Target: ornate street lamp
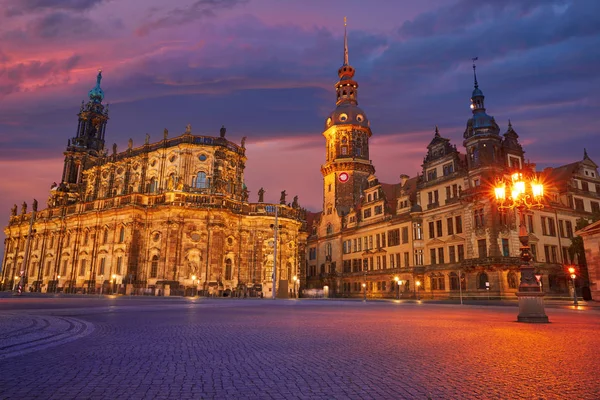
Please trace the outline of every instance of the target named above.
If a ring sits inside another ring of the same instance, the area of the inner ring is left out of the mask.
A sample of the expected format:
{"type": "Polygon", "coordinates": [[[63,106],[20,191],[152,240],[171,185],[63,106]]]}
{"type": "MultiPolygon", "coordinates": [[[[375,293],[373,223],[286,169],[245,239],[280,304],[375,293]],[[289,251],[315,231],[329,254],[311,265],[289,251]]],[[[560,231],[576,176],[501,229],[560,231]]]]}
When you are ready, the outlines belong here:
{"type": "Polygon", "coordinates": [[[396,276],[395,275],[394,280],[396,283],[396,299],[399,299],[399,294],[400,280],[398,276],[396,276]]]}
{"type": "Polygon", "coordinates": [[[363,292],[363,302],[366,302],[367,299],[366,294],[366,285],[367,287],[366,283],[363,282],[362,284],[363,292]]]}
{"type": "Polygon", "coordinates": [[[545,312],[543,298],[544,294],[541,290],[536,278],[534,268],[530,263],[532,258],[529,245],[529,238],[526,226],[525,212],[531,209],[543,209],[542,201],[544,194],[544,186],[538,180],[534,173],[529,175],[520,171],[512,174],[509,179],[503,178],[499,179],[494,190],[495,197],[498,203],[498,209],[516,209],[519,216],[519,232],[521,265],[520,266],[521,278],[517,294],[519,305],[518,322],[545,323],[549,322],[545,312]]]}
{"type": "Polygon", "coordinates": [[[577,275],[575,273],[575,268],[573,267],[569,267],[568,269],[570,276],[572,280],[573,292],[573,304],[574,306],[578,306],[578,302],[576,290],[575,280],[577,275]]]}
{"type": "Polygon", "coordinates": [[[421,284],[421,282],[420,281],[416,281],[416,294],[417,300],[420,300],[420,296],[419,291],[421,284]]]}
{"type": "Polygon", "coordinates": [[[292,279],[293,281],[293,295],[295,299],[297,296],[296,287],[297,281],[298,279],[296,275],[294,275],[292,279]]]}
{"type": "Polygon", "coordinates": [[[115,294],[116,278],[117,278],[116,274],[112,274],[111,287],[113,296],[115,294]]]}
{"type": "Polygon", "coordinates": [[[196,275],[192,275],[192,297],[196,296],[195,295],[196,288],[195,285],[196,277],[197,279],[196,275]]]}

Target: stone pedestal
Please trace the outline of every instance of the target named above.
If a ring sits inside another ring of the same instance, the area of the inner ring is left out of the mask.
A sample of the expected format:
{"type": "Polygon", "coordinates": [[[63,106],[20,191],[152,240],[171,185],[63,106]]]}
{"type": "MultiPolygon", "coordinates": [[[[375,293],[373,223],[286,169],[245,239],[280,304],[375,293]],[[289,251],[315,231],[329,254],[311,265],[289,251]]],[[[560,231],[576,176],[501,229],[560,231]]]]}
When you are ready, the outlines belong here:
{"type": "Polygon", "coordinates": [[[170,285],[165,285],[164,288],[164,295],[165,297],[170,296],[170,285]]]}
{"type": "Polygon", "coordinates": [[[518,322],[533,323],[548,323],[549,321],[545,313],[543,297],[544,297],[544,293],[540,292],[518,292],[517,294],[519,306],[518,322]]]}

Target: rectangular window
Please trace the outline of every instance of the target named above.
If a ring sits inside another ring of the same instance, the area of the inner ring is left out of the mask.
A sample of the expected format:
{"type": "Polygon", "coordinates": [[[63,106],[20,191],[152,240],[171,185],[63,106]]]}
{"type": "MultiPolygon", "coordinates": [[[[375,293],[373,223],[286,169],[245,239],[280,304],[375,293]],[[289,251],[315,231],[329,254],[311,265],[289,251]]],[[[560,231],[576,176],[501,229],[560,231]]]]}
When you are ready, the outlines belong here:
{"type": "Polygon", "coordinates": [[[430,264],[437,264],[436,259],[436,250],[434,249],[430,249],[430,264]]]}
{"type": "Polygon", "coordinates": [[[413,223],[413,239],[416,240],[421,240],[423,239],[422,228],[421,224],[417,222],[418,223],[413,223]]]}
{"type": "Polygon", "coordinates": [[[374,207],[374,213],[375,215],[379,215],[382,214],[383,210],[383,209],[382,205],[378,205],[374,207]]]}
{"type": "Polygon", "coordinates": [[[66,259],[63,263],[62,273],[61,274],[63,277],[66,276],[67,272],[67,268],[68,262],[66,259]]]}
{"type": "Polygon", "coordinates": [[[591,207],[592,213],[600,213],[600,204],[597,202],[592,201],[591,203],[591,207]]]}
{"type": "MultiPolygon", "coordinates": [[[[396,266],[397,268],[401,268],[400,257],[400,253],[397,253],[395,259],[396,257],[396,266]]],[[[406,262],[405,266],[408,267],[408,253],[405,253],[405,262],[406,262]]]]}
{"type": "Polygon", "coordinates": [[[409,242],[408,233],[408,227],[403,227],[402,230],[402,243],[406,244],[407,243],[409,242]]]}
{"type": "Polygon", "coordinates": [[[456,227],[456,232],[457,234],[461,234],[462,232],[462,218],[461,216],[457,216],[455,217],[456,227]]]}
{"type": "Polygon", "coordinates": [[[105,258],[101,258],[100,260],[99,275],[104,275],[105,273],[105,264],[106,260],[105,258]]]}
{"type": "Polygon", "coordinates": [[[381,247],[384,248],[386,247],[386,235],[387,234],[383,233],[381,235],[381,247]]]}
{"type": "Polygon", "coordinates": [[[429,234],[429,238],[431,239],[435,237],[434,222],[429,222],[428,226],[429,230],[428,229],[429,234]]]}
{"type": "Polygon", "coordinates": [[[381,248],[381,246],[380,235],[378,234],[375,235],[376,241],[376,247],[377,249],[381,248]]]}
{"type": "Polygon", "coordinates": [[[400,244],[400,233],[399,229],[396,229],[388,231],[387,236],[388,234],[388,245],[391,246],[396,246],[400,244]]]}
{"type": "Polygon", "coordinates": [[[545,245],[544,247],[544,251],[546,262],[550,262],[550,247],[549,245],[545,245]]]}
{"type": "Polygon", "coordinates": [[[117,263],[116,270],[118,275],[121,275],[122,273],[122,257],[118,257],[117,259],[117,263]]]}
{"type": "Polygon", "coordinates": [[[480,239],[477,241],[478,247],[479,258],[483,258],[487,257],[487,246],[486,239],[480,239]]]}
{"type": "MultiPolygon", "coordinates": [[[[316,247],[313,247],[309,249],[309,260],[315,260],[316,258],[317,251],[316,247]]],[[[120,260],[120,257],[119,258],[120,260]]]]}
{"type": "Polygon", "coordinates": [[[551,246],[551,259],[553,263],[557,263],[557,246],[551,246]]]}
{"type": "Polygon", "coordinates": [[[530,250],[532,258],[533,261],[537,260],[537,245],[535,244],[530,244],[530,250]]]}
{"type": "Polygon", "coordinates": [[[453,223],[453,218],[447,218],[447,229],[448,235],[452,235],[454,234],[453,223]]]}
{"type": "Polygon", "coordinates": [[[454,197],[458,197],[458,186],[457,184],[453,184],[452,187],[452,195],[453,199],[454,197]]]}
{"type": "Polygon", "coordinates": [[[450,246],[449,249],[449,262],[452,263],[456,262],[456,253],[455,246],[450,246]]]}
{"type": "Polygon", "coordinates": [[[423,250],[421,249],[417,249],[419,250],[415,250],[415,265],[421,266],[424,262],[423,257],[423,250]]]}
{"type": "Polygon", "coordinates": [[[482,208],[474,210],[474,219],[475,227],[478,228],[483,228],[485,227],[484,210],[485,209],[482,208]]]}
{"type": "Polygon", "coordinates": [[[446,192],[446,200],[450,199],[451,197],[451,188],[450,186],[446,186],[445,188],[446,192]]]}
{"type": "Polygon", "coordinates": [[[574,200],[575,204],[575,209],[578,211],[584,211],[584,203],[582,199],[575,198],[574,200]]]}
{"type": "Polygon", "coordinates": [[[504,238],[502,240],[502,252],[503,256],[508,257],[510,256],[509,247],[509,240],[504,238]]]}
{"type": "Polygon", "coordinates": [[[569,264],[573,261],[570,260],[569,253],[569,248],[567,247],[562,247],[562,253],[563,263],[568,264],[569,264]]]}
{"type": "Polygon", "coordinates": [[[395,267],[395,256],[394,254],[390,254],[389,259],[390,257],[390,268],[394,269],[395,267]]]}
{"type": "Polygon", "coordinates": [[[443,236],[442,224],[442,220],[438,220],[437,222],[436,220],[436,229],[437,237],[439,237],[443,236]]]}
{"type": "Polygon", "coordinates": [[[367,250],[369,249],[369,246],[368,237],[365,236],[363,239],[364,243],[364,249],[367,250]]]}
{"type": "Polygon", "coordinates": [[[559,220],[558,222],[559,228],[559,236],[563,238],[567,236],[565,236],[564,222],[563,220],[559,220]]]}
{"type": "Polygon", "coordinates": [[[383,269],[387,269],[387,259],[385,255],[383,255],[382,258],[382,267],[383,269]]]}
{"type": "Polygon", "coordinates": [[[381,256],[377,256],[376,261],[376,269],[379,270],[380,270],[382,266],[381,263],[381,256]]]}
{"type": "Polygon", "coordinates": [[[545,236],[549,235],[548,234],[547,221],[546,223],[547,217],[541,217],[542,233],[545,236]]]}
{"type": "Polygon", "coordinates": [[[369,249],[373,249],[373,237],[371,234],[369,237],[369,249]]]}
{"type": "Polygon", "coordinates": [[[438,258],[439,264],[444,264],[445,262],[444,252],[444,248],[438,248],[438,258]]]}
{"type": "Polygon", "coordinates": [[[362,240],[361,238],[357,238],[357,251],[362,251],[362,240]]]}
{"type": "Polygon", "coordinates": [[[534,226],[533,219],[533,215],[527,215],[528,228],[528,232],[530,233],[534,233],[534,226]]]}
{"type": "Polygon", "coordinates": [[[438,190],[435,190],[434,193],[434,203],[439,203],[439,195],[438,190]]]}
{"type": "Polygon", "coordinates": [[[365,219],[371,217],[371,208],[369,208],[364,210],[363,215],[365,219]]]}
{"type": "Polygon", "coordinates": [[[556,229],[555,222],[554,218],[548,218],[548,222],[549,234],[551,236],[556,236],[556,229]]]}
{"type": "Polygon", "coordinates": [[[565,224],[567,236],[568,238],[572,238],[573,236],[573,231],[572,222],[570,221],[565,221],[565,224]]]}
{"type": "Polygon", "coordinates": [[[368,271],[369,267],[369,265],[368,258],[364,258],[366,259],[363,259],[363,271],[368,271]]]}
{"type": "Polygon", "coordinates": [[[457,245],[458,261],[460,262],[464,260],[464,245],[457,245]]]}
{"type": "Polygon", "coordinates": [[[357,249],[357,240],[355,237],[353,240],[353,252],[359,251],[357,249]]]}
{"type": "Polygon", "coordinates": [[[80,271],[79,275],[81,276],[85,276],[86,268],[86,261],[88,260],[82,259],[80,262],[80,271]]]}

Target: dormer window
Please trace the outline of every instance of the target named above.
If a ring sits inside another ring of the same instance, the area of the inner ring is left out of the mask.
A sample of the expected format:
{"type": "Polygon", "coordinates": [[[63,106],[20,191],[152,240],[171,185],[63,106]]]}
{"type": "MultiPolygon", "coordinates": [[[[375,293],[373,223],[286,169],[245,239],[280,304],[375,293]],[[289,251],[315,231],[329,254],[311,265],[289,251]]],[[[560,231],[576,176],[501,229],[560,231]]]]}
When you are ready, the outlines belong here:
{"type": "Polygon", "coordinates": [[[372,194],[368,194],[367,199],[368,197],[368,202],[370,202],[374,199],[372,199],[372,194]]]}

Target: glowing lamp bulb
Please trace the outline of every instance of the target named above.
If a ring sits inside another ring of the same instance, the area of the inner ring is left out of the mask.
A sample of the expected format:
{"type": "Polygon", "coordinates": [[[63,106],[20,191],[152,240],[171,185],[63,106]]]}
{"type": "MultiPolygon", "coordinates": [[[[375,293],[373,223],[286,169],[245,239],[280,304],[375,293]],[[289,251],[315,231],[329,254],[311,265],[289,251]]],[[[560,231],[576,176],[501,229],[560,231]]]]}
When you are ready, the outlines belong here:
{"type": "Polygon", "coordinates": [[[525,193],[525,182],[521,180],[518,181],[514,183],[514,191],[518,192],[519,195],[521,195],[525,193]]]}
{"type": "Polygon", "coordinates": [[[575,268],[571,267],[569,267],[568,270],[570,274],[574,274],[575,270],[575,268]]]}
{"type": "Polygon", "coordinates": [[[572,280],[573,278],[573,281],[576,277],[576,275],[575,274],[571,274],[570,276],[572,280]]]}
{"type": "Polygon", "coordinates": [[[499,186],[494,189],[496,199],[502,201],[504,201],[506,197],[506,188],[504,184],[501,186],[499,186]]]}
{"type": "Polygon", "coordinates": [[[535,182],[531,183],[533,197],[537,199],[543,197],[544,191],[543,185],[539,183],[535,182]]]}

